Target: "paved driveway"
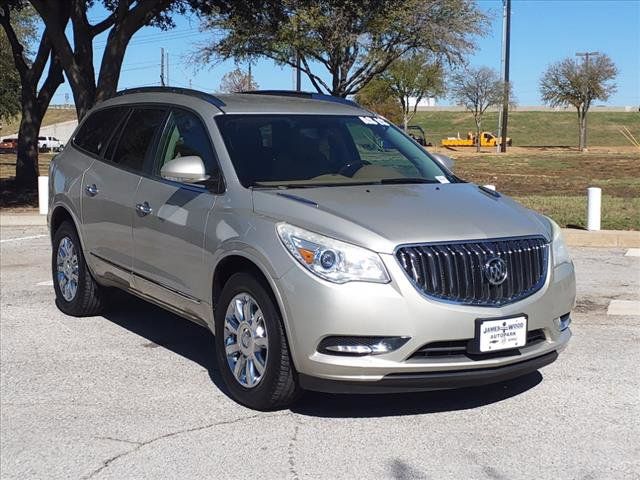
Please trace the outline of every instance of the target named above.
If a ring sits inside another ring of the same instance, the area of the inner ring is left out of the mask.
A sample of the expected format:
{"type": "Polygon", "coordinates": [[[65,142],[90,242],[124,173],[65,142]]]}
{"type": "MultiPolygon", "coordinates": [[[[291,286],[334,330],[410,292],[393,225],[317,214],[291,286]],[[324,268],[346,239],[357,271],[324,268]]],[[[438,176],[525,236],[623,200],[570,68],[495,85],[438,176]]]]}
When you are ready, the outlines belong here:
{"type": "Polygon", "coordinates": [[[1,236],[1,364],[0,469],[2,478],[178,478],[185,479],[268,478],[287,479],[318,478],[589,479],[638,478],[640,467],[640,315],[606,315],[611,301],[640,301],[640,257],[625,256],[625,250],[574,249],[579,285],[579,301],[574,317],[572,342],[556,363],[524,378],[501,384],[464,390],[388,396],[338,396],[309,393],[294,409],[262,414],[239,406],[227,397],[215,366],[212,337],[205,329],[126,295],[118,295],[108,316],[78,319],[65,316],[55,308],[49,270],[50,247],[43,227],[4,227],[1,236]]]}

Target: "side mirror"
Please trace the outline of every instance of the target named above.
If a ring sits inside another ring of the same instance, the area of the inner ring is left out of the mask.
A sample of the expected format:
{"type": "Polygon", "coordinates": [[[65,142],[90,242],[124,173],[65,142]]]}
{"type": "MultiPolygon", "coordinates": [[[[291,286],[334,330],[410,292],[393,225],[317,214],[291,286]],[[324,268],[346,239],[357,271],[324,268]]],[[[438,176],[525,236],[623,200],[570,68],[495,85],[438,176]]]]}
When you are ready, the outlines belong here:
{"type": "Polygon", "coordinates": [[[437,153],[429,152],[431,156],[447,169],[452,172],[455,162],[451,157],[441,154],[437,153]]]}
{"type": "Polygon", "coordinates": [[[162,178],[183,183],[194,183],[204,181],[209,179],[209,175],[207,175],[203,161],[199,156],[184,156],[176,158],[165,163],[162,167],[160,173],[162,178]]]}

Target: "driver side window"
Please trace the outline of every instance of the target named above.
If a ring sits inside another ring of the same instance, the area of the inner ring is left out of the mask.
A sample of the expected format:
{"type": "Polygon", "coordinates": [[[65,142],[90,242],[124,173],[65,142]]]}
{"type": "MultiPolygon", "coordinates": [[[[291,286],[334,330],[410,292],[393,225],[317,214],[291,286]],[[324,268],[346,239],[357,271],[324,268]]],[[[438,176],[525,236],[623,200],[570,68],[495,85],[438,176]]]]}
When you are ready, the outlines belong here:
{"type": "Polygon", "coordinates": [[[194,114],[190,112],[176,109],[171,112],[163,137],[162,147],[159,151],[156,172],[159,176],[161,168],[169,161],[186,156],[197,156],[201,158],[205,166],[207,174],[212,178],[219,178],[219,167],[206,129],[201,120],[194,114]]]}

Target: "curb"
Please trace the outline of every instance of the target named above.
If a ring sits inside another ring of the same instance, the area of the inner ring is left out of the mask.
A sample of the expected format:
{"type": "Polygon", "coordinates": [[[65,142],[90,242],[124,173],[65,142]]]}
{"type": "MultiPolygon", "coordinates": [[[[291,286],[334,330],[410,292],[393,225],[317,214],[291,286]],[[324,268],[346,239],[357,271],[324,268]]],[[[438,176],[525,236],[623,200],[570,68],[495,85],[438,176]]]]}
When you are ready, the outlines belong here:
{"type": "Polygon", "coordinates": [[[568,246],[577,247],[610,247],[629,248],[640,247],[640,231],[630,231],[608,230],[593,231],[570,229],[562,229],[563,236],[568,246]]]}
{"type": "Polygon", "coordinates": [[[47,215],[31,214],[0,214],[0,227],[29,226],[47,226],[47,215]]]}
{"type": "MultiPolygon", "coordinates": [[[[636,248],[640,247],[640,231],[627,231],[609,230],[591,231],[572,229],[562,229],[563,235],[568,246],[575,247],[605,247],[636,248]]],[[[46,215],[30,214],[10,214],[8,215],[0,215],[0,227],[33,226],[47,226],[46,215]]]]}

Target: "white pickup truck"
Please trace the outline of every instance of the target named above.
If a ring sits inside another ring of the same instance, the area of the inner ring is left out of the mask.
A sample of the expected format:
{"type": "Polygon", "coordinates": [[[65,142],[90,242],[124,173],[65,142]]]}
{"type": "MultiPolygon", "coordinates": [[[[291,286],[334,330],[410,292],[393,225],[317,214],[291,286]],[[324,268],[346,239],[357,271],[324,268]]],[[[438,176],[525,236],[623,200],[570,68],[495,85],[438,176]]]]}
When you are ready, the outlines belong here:
{"type": "Polygon", "coordinates": [[[60,151],[64,146],[57,138],[50,136],[38,136],[38,149],[41,151],[60,151]]]}

